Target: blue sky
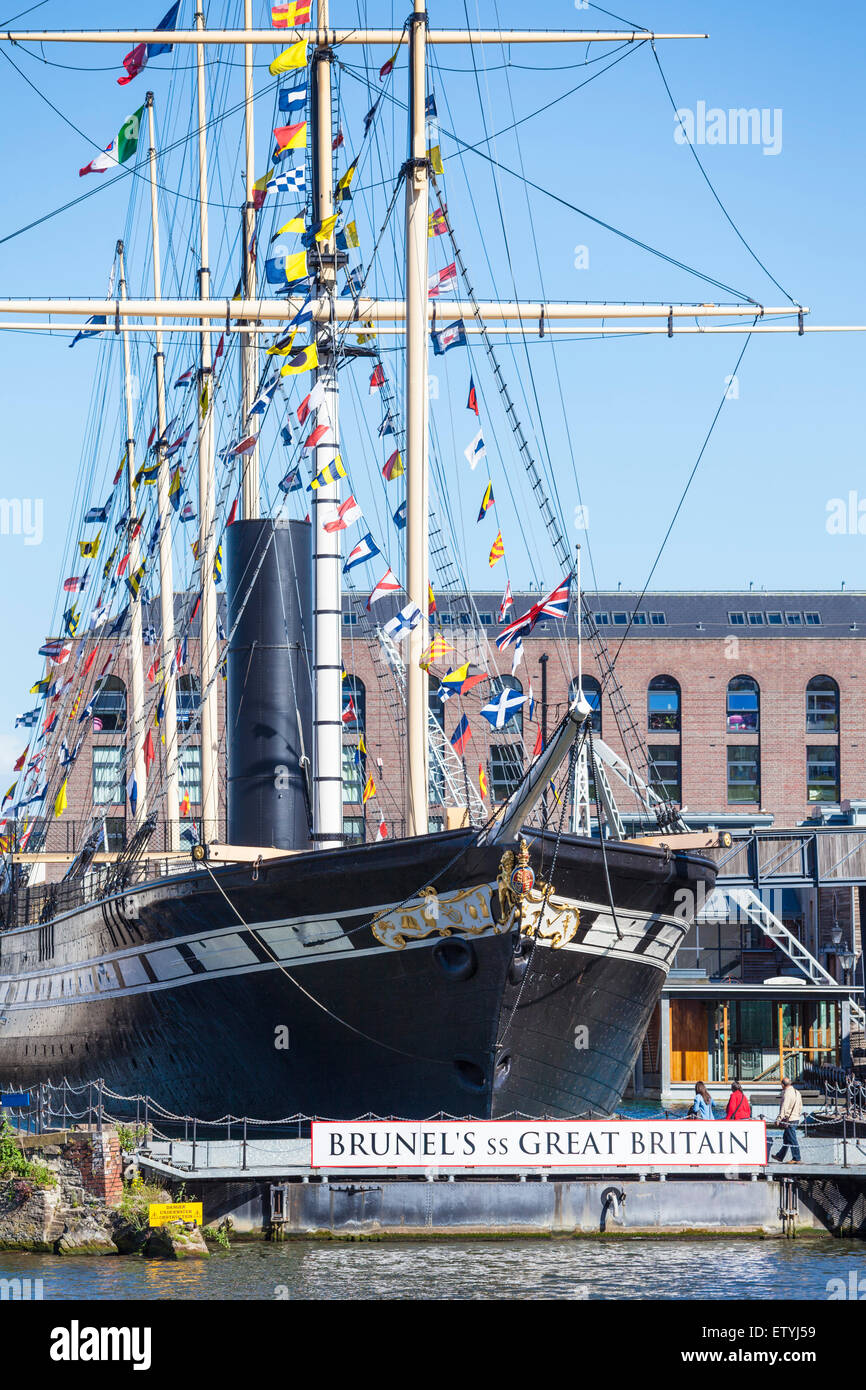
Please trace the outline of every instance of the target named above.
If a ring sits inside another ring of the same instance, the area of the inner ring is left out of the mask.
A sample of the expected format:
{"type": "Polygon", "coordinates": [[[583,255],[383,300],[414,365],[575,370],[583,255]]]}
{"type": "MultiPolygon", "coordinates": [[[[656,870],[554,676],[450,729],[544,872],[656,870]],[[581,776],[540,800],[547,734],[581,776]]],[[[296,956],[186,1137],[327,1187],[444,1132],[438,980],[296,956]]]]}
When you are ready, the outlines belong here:
{"type": "MultiPolygon", "coordinates": [[[[708,30],[708,41],[658,44],[659,59],[680,108],[758,108],[781,113],[781,150],[768,156],[759,145],[701,145],[700,158],[731,218],[776,280],[822,324],[866,323],[862,250],[864,189],[860,93],[864,43],[853,4],[815,9],[657,0],[629,18],[659,30],[708,30]]],[[[862,537],[827,533],[827,503],[861,488],[865,498],[859,401],[864,365],[863,335],[755,336],[743,358],[736,399],[728,400],[656,574],[655,588],[813,588],[862,587],[862,537]]],[[[641,587],[741,349],[740,337],[640,339],[500,345],[501,362],[574,540],[589,541],[599,586],[641,587]],[[585,534],[572,527],[577,495],[572,453],[590,524],[585,534]]],[[[4,62],[0,98],[4,183],[0,230],[0,294],[33,296],[103,294],[117,236],[129,238],[131,289],[149,292],[144,183],[127,177],[23,235],[2,239],[96,185],[77,173],[152,87],[172,140],[188,129],[192,98],[189,50],[158,60],[127,89],[115,85],[126,46],[45,47],[56,67],[12,49],[13,60],[67,121],[4,62]]],[[[786,301],[727,224],[686,148],[674,141],[674,114],[647,45],[586,86],[518,127],[483,148],[567,201],[767,305],[786,301]]],[[[111,340],[68,348],[66,338],[1,332],[0,345],[3,418],[0,497],[44,500],[43,543],[0,535],[5,587],[4,649],[9,677],[0,694],[0,783],[24,740],[9,731],[40,668],[35,653],[53,618],[58,581],[67,568],[89,477],[98,493],[114,466],[119,429],[118,348],[111,340]],[[99,440],[92,458],[86,448],[94,376],[104,381],[99,440]]],[[[728,301],[734,297],[640,250],[533,190],[502,170],[498,176],[504,236],[491,164],[443,134],[448,208],[479,296],[559,299],[728,301]],[[575,269],[575,247],[587,247],[589,268],[575,269]]],[[[442,125],[472,146],[542,107],[606,65],[583,68],[586,46],[513,48],[507,73],[500,47],[477,54],[477,80],[465,49],[438,49],[430,65],[442,125]]],[[[456,351],[435,366],[441,391],[431,408],[442,463],[440,509],[447,512],[473,584],[498,588],[506,575],[487,569],[488,531],[475,530],[482,470],[468,478],[462,452],[475,427],[464,406],[470,364],[456,351]]],[[[479,386],[509,577],[516,586],[560,577],[539,532],[485,362],[474,347],[471,368],[479,386]]],[[[212,262],[217,283],[231,288],[236,277],[237,121],[226,120],[213,144],[212,262]]],[[[161,0],[113,0],[113,4],[47,1],[16,21],[14,3],[0,17],[0,28],[152,24],[168,5],[161,0]]],[[[363,363],[346,401],[346,457],[375,535],[384,536],[392,506],[368,450],[363,363]]],[[[188,144],[174,151],[164,182],[187,195],[171,204],[179,285],[192,289],[188,144]]],[[[372,160],[359,177],[358,213],[363,248],[371,245],[391,187],[378,187],[372,160]]],[[[406,153],[403,109],[386,101],[377,135],[383,175],[393,174],[406,153]]],[[[340,84],[349,146],[370,99],[359,78],[360,50],[352,49],[340,84]]],[[[333,0],[332,23],[402,24],[406,6],[373,0],[365,7],[333,0]]],[[[623,27],[602,13],[559,2],[536,17],[548,28],[623,27]]],[[[485,26],[522,27],[526,5],[485,0],[468,12],[485,26]]],[[[432,27],[463,26],[463,0],[430,0],[432,27]]],[[[223,66],[208,73],[230,104],[241,97],[241,68],[223,66]]],[[[266,166],[272,98],[257,103],[258,173],[266,166]]],[[[236,23],[241,0],[207,5],[210,24],[236,23]]],[[[144,416],[150,417],[148,350],[139,348],[144,416]]],[[[405,57],[398,64],[389,93],[405,99],[405,57]]],[[[384,254],[377,284],[394,292],[396,281],[384,254]]],[[[267,467],[267,496],[282,471],[278,452],[267,467]]],[[[445,247],[430,243],[434,267],[446,263],[445,247]]],[[[399,226],[382,243],[400,247],[399,226]]]]}

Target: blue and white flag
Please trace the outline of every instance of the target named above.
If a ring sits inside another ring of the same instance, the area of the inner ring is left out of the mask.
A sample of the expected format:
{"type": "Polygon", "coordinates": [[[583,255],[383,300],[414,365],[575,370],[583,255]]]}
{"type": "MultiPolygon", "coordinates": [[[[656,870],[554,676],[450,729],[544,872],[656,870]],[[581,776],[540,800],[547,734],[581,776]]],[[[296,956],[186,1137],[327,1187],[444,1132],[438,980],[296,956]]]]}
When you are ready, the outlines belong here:
{"type": "Polygon", "coordinates": [[[299,194],[306,194],[306,171],[303,164],[283,171],[268,181],[265,192],[295,192],[299,194]]]}
{"type": "Polygon", "coordinates": [[[529,698],[518,691],[505,687],[495,698],[482,708],[480,712],[495,730],[501,730],[505,725],[522,707],[529,698]]]}
{"type": "Polygon", "coordinates": [[[15,719],[15,728],[20,726],[27,728],[34,727],[38,721],[40,712],[38,707],[34,709],[26,712],[15,719]]]}
{"type": "Polygon", "coordinates": [[[405,498],[393,514],[393,520],[398,530],[406,528],[407,522],[407,502],[405,498]]]}
{"type": "Polygon", "coordinates": [[[484,442],[482,430],[480,428],[464,451],[464,454],[468,461],[472,470],[474,470],[479,460],[485,456],[486,452],[486,446],[484,442]]]}
{"type": "Polygon", "coordinates": [[[312,321],[312,309],[313,297],[308,296],[303,304],[291,320],[288,326],[290,329],[298,327],[312,321]]]}
{"type": "Polygon", "coordinates": [[[262,383],[250,408],[249,415],[264,414],[274,395],[281,385],[281,379],[278,374],[272,381],[262,383]]]}
{"type": "Polygon", "coordinates": [[[347,573],[355,567],[381,553],[380,549],[376,545],[371,535],[367,533],[358,543],[348,555],[343,567],[343,573],[347,573]]]}
{"type": "Polygon", "coordinates": [[[400,641],[412,631],[422,619],[421,611],[417,604],[409,603],[384,625],[383,631],[392,641],[400,641]]]}
{"type": "Polygon", "coordinates": [[[127,783],[127,793],[133,817],[136,812],[138,795],[137,782],[134,773],[129,779],[127,783]]]}
{"type": "MultiPolygon", "coordinates": [[[[94,327],[92,328],[85,328],[78,331],[73,339],[69,344],[69,347],[73,347],[82,339],[97,335],[103,331],[103,327],[94,327]]],[[[92,316],[85,321],[89,325],[106,325],[107,319],[105,315],[92,316]]]]}
{"type": "Polygon", "coordinates": [[[464,322],[461,318],[447,325],[443,329],[431,332],[431,339],[435,355],[442,355],[450,349],[459,346],[465,346],[467,342],[464,322]]]}
{"type": "Polygon", "coordinates": [[[86,512],[84,520],[85,524],[99,523],[103,523],[107,521],[111,506],[111,499],[101,507],[92,507],[86,512]]]}
{"type": "Polygon", "coordinates": [[[279,103],[278,108],[281,113],[295,114],[299,119],[306,108],[307,92],[307,87],[304,83],[295,87],[282,89],[279,93],[279,103]]]}
{"type": "Polygon", "coordinates": [[[302,489],[302,485],[300,477],[300,471],[297,467],[289,470],[285,476],[278,484],[278,488],[283,492],[287,494],[293,491],[298,491],[302,489]]]}

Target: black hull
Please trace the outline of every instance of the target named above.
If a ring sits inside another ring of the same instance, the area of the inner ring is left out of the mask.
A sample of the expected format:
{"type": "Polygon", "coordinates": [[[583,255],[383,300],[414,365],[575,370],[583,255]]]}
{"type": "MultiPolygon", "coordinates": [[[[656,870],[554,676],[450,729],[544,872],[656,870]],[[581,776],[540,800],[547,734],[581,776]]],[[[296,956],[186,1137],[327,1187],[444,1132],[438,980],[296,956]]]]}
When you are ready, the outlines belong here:
{"type": "MultiPolygon", "coordinates": [[[[125,894],[56,919],[50,960],[36,927],[0,935],[0,1082],[20,1090],[65,1076],[74,1083],[102,1076],[110,1092],[153,1095],[170,1112],[212,1119],[228,1114],[272,1120],[298,1113],[344,1119],[371,1113],[419,1118],[435,1114],[552,1116],[614,1109],[620,1098],[688,917],[675,918],[680,890],[714,882],[713,865],[682,854],[671,858],[639,846],[609,846],[608,863],[620,937],[614,931],[598,842],[565,838],[558,849],[552,904],[578,903],[581,924],[559,948],[547,940],[530,941],[494,917],[499,910],[495,887],[503,846],[478,847],[466,831],[281,859],[259,868],[222,868],[138,886],[125,894]],[[417,914],[418,888],[434,879],[444,914],[432,925],[417,914]],[[400,949],[384,927],[405,924],[407,917],[425,930],[400,949]],[[465,926],[446,927],[449,895],[464,900],[465,926]]],[[[554,838],[543,835],[532,844],[532,865],[539,879],[548,873],[554,838]]]]}

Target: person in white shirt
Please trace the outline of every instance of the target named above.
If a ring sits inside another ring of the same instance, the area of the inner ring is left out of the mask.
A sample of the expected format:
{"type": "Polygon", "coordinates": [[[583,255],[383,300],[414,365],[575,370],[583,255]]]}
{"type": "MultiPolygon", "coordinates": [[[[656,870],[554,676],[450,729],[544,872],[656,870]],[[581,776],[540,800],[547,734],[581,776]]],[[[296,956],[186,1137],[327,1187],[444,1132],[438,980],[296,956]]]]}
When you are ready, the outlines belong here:
{"type": "Polygon", "coordinates": [[[797,1125],[802,1116],[803,1110],[801,1093],[795,1088],[789,1077],[783,1077],[782,1082],[783,1089],[780,1096],[780,1108],[775,1124],[783,1127],[782,1142],[778,1153],[772,1156],[777,1162],[784,1162],[790,1146],[792,1156],[791,1161],[797,1163],[802,1160],[797,1135],[797,1125]]]}

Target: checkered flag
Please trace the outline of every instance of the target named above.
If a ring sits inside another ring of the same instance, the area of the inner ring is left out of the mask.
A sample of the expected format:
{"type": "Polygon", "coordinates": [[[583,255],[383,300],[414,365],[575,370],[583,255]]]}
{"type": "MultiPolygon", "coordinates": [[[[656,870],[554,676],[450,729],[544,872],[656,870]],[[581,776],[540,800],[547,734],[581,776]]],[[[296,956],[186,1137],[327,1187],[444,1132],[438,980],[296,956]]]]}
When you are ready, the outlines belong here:
{"type": "Polygon", "coordinates": [[[266,192],[296,192],[305,195],[306,189],[306,172],[303,164],[278,174],[268,182],[266,192]]]}

